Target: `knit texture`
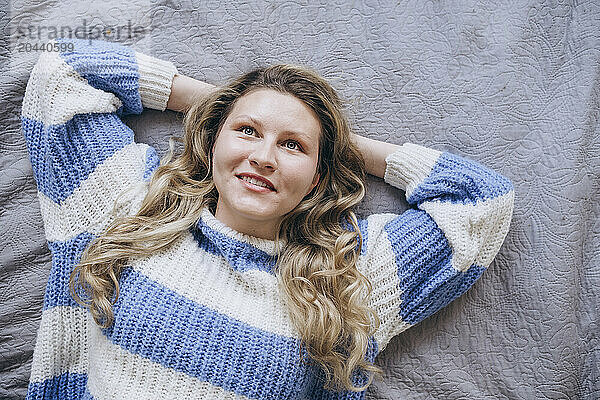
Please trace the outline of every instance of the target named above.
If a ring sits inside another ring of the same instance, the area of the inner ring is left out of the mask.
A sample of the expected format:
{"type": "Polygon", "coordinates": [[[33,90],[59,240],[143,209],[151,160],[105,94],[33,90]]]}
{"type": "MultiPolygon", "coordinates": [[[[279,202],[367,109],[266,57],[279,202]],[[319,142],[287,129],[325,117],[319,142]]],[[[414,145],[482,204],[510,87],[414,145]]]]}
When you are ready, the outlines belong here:
{"type": "MultiPolygon", "coordinates": [[[[300,335],[293,326],[273,272],[276,259],[275,242],[237,232],[216,219],[206,207],[196,225],[169,249],[129,263],[120,277],[120,296],[113,308],[116,321],[108,330],[96,326],[88,310],[76,304],[69,293],[68,278],[86,246],[117,216],[136,213],[146,192],[146,185],[158,165],[158,155],[152,147],[134,142],[134,134],[119,118],[126,114],[139,114],[146,108],[165,110],[173,77],[177,71],[173,64],[111,42],[58,39],[74,44],[74,52],[44,52],[32,71],[23,102],[22,123],[37,186],[52,263],[35,350],[27,399],[363,399],[365,393],[324,391],[320,372],[313,364],[300,361],[300,335]]],[[[372,362],[393,336],[425,319],[466,291],[481,275],[497,253],[507,233],[512,213],[514,192],[509,180],[473,161],[413,144],[406,144],[386,158],[385,182],[405,191],[411,208],[401,214],[387,213],[371,215],[358,221],[363,240],[358,267],[371,281],[374,289],[369,301],[382,322],[373,338],[366,358],[372,362]]],[[[354,382],[363,384],[365,377],[356,373],[354,382]]]]}

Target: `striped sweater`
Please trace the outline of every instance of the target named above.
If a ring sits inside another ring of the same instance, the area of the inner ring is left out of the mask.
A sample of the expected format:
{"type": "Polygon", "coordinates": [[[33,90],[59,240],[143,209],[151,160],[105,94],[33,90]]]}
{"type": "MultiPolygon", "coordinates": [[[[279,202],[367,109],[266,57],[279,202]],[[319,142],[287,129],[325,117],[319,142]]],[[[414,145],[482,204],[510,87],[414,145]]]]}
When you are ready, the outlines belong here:
{"type": "MultiPolygon", "coordinates": [[[[293,326],[271,267],[276,261],[275,242],[240,233],[218,221],[209,209],[204,209],[196,225],[168,250],[129,263],[120,277],[120,296],[114,307],[115,323],[105,330],[96,325],[87,309],[76,304],[69,293],[68,278],[86,246],[105,229],[115,215],[111,211],[116,201],[117,215],[134,214],[139,208],[149,180],[160,161],[154,148],[134,141],[134,132],[121,121],[121,115],[140,114],[144,107],[165,111],[175,70],[174,64],[111,42],[59,39],[66,52],[43,52],[29,77],[22,109],[22,128],[27,142],[52,262],[35,349],[27,399],[363,399],[365,393],[324,391],[320,372],[310,363],[300,361],[299,334],[293,326]]],[[[374,286],[369,302],[382,320],[366,356],[371,362],[392,337],[423,320],[462,294],[475,282],[496,255],[508,231],[514,196],[510,180],[476,163],[451,154],[407,143],[387,157],[384,181],[405,192],[411,208],[401,214],[381,213],[358,220],[363,239],[358,267],[374,286]]],[[[355,383],[364,383],[365,375],[355,374],[355,383]]]]}

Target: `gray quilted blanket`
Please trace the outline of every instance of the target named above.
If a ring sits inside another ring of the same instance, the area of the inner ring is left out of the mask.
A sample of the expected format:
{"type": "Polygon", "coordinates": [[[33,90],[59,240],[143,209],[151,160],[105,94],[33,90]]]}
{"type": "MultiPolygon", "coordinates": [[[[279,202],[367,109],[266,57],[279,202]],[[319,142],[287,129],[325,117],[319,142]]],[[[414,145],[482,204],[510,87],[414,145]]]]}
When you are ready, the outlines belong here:
{"type": "MultiPolygon", "coordinates": [[[[350,104],[351,119],[358,134],[400,144],[409,141],[469,157],[500,171],[514,182],[516,191],[515,213],[507,240],[492,265],[470,291],[437,314],[395,338],[376,360],[385,371],[384,381],[377,381],[367,392],[368,399],[600,399],[600,356],[598,298],[600,294],[600,179],[600,3],[594,0],[510,1],[325,1],[302,0],[225,2],[214,0],[192,3],[188,0],[70,1],[0,0],[1,119],[0,157],[0,399],[24,399],[51,259],[44,237],[36,192],[19,120],[22,98],[30,71],[39,54],[34,45],[61,33],[118,41],[154,56],[172,60],[182,73],[216,84],[258,65],[285,62],[309,65],[324,75],[350,104]]],[[[181,132],[181,114],[149,110],[126,120],[140,140],[165,151],[167,136],[181,132]]],[[[405,206],[402,193],[375,178],[369,178],[368,195],[358,211],[363,217],[372,212],[400,212],[405,206]]]]}

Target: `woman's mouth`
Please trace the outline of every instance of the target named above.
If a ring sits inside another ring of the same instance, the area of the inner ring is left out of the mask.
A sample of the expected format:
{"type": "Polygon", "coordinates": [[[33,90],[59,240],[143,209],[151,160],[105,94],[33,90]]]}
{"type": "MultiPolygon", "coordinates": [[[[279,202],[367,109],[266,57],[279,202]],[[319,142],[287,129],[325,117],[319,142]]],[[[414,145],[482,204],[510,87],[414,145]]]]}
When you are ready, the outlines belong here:
{"type": "Polygon", "coordinates": [[[276,190],[270,188],[267,184],[258,180],[257,179],[246,176],[236,176],[246,188],[258,192],[272,192],[276,190]]]}

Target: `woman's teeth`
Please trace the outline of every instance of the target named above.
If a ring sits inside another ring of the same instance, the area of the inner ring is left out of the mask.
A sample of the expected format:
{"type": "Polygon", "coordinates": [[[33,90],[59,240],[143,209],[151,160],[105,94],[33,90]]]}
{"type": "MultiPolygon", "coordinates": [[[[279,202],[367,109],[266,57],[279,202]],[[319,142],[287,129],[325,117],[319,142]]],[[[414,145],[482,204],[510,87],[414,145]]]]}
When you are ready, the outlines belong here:
{"type": "Polygon", "coordinates": [[[250,177],[244,176],[243,176],[240,178],[255,185],[267,188],[271,188],[266,184],[256,179],[250,177]]]}

